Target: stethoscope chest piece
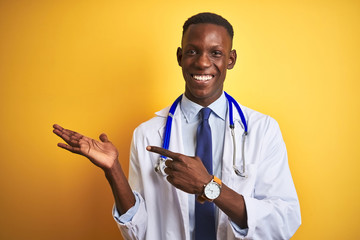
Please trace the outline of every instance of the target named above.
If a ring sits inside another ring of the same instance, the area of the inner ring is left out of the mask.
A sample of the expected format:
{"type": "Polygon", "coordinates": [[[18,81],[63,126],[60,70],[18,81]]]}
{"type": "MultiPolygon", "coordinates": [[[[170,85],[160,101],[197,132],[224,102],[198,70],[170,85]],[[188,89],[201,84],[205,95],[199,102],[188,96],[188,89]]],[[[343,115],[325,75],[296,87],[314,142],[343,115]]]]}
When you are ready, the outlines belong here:
{"type": "Polygon", "coordinates": [[[234,165],[233,168],[236,175],[241,177],[243,178],[247,178],[248,176],[247,172],[245,170],[241,171],[234,165]]]}
{"type": "Polygon", "coordinates": [[[167,160],[163,157],[159,157],[157,164],[156,164],[154,169],[155,171],[156,172],[160,174],[160,173],[164,176],[168,175],[164,171],[166,167],[165,162],[167,160]]]}

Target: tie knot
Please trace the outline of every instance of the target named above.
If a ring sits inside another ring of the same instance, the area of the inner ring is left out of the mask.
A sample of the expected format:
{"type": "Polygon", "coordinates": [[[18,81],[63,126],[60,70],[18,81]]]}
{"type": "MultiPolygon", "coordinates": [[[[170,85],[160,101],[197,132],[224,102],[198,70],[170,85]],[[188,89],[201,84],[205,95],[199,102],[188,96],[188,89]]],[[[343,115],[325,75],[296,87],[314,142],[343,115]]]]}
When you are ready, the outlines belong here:
{"type": "Polygon", "coordinates": [[[211,109],[206,107],[207,108],[203,108],[201,109],[202,117],[203,120],[208,120],[211,112],[212,111],[211,109]]]}

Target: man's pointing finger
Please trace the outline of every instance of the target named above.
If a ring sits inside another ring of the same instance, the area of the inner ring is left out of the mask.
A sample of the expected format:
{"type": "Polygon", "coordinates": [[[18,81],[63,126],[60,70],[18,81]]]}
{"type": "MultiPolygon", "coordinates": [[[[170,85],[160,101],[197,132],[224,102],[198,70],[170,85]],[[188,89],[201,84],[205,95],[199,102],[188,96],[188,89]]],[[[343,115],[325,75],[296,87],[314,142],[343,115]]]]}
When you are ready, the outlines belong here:
{"type": "Polygon", "coordinates": [[[157,153],[163,156],[165,156],[173,159],[178,158],[176,157],[180,154],[172,152],[163,148],[154,146],[147,146],[146,149],[151,152],[157,153]]]}

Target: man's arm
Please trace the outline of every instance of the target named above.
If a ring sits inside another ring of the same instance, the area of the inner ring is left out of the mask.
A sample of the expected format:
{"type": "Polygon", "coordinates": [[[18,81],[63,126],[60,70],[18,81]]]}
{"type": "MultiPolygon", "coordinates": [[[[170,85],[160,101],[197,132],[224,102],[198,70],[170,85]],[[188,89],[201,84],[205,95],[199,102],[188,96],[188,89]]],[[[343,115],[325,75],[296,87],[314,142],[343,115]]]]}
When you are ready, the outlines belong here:
{"type": "Polygon", "coordinates": [[[135,204],[135,199],[134,195],[118,160],[118,151],[114,145],[110,142],[104,133],[99,136],[100,141],[95,140],[70,130],[62,128],[62,127],[56,124],[53,127],[53,132],[67,143],[58,143],[58,146],[69,151],[86,157],[95,165],[103,170],[112,190],[114,197],[117,209],[120,214],[123,214],[135,204]]]}

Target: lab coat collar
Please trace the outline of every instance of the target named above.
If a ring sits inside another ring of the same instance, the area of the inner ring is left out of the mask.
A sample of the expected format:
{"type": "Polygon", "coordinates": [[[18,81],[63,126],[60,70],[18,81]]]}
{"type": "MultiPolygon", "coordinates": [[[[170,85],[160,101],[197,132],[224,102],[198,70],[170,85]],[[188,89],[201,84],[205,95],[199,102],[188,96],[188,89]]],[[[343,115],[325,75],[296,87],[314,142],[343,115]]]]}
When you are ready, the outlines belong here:
{"type": "MultiPolygon", "coordinates": [[[[167,107],[155,113],[155,115],[159,116],[160,117],[167,117],[170,109],[170,106],[167,107]]],[[[175,115],[176,113],[178,111],[175,111],[175,115]]]]}

